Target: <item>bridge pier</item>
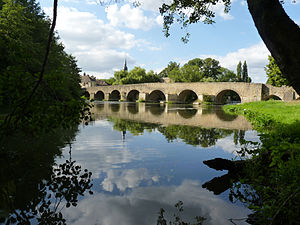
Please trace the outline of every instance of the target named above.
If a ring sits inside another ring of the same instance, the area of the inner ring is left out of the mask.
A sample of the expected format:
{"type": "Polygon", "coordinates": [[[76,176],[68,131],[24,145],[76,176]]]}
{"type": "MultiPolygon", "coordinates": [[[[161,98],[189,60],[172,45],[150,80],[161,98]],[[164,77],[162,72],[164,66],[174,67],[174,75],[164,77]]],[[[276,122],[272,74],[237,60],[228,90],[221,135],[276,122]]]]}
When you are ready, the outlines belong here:
{"type": "Polygon", "coordinates": [[[125,92],[121,92],[120,95],[120,101],[126,101],[127,99],[127,93],[125,92]]]}
{"type": "Polygon", "coordinates": [[[105,93],[104,96],[105,96],[104,100],[108,101],[109,99],[110,93],[105,93]]]}
{"type": "Polygon", "coordinates": [[[147,93],[141,93],[143,92],[139,93],[139,101],[147,101],[148,99],[149,94],[147,93]]]}
{"type": "Polygon", "coordinates": [[[166,102],[168,102],[177,103],[178,101],[178,95],[176,94],[166,94],[165,98],[166,96],[166,102]]]}

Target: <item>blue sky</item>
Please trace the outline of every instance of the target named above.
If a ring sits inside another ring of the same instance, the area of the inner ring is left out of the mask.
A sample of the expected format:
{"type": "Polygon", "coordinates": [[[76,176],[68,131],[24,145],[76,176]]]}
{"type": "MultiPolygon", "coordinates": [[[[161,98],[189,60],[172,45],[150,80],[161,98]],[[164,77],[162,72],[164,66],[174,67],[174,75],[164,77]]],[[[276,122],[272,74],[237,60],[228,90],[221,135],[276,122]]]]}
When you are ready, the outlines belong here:
{"type": "MultiPolygon", "coordinates": [[[[189,60],[197,57],[202,58],[211,57],[220,61],[220,65],[235,71],[239,61],[247,60],[249,75],[254,82],[264,83],[267,79],[265,74],[264,67],[268,62],[266,57],[270,54],[261,40],[254,25],[245,0],[233,0],[230,14],[224,14],[222,5],[218,4],[214,9],[216,13],[216,23],[212,25],[207,25],[200,23],[189,26],[188,31],[191,35],[190,40],[186,45],[179,39],[185,34],[176,23],[171,29],[171,36],[166,38],[162,31],[162,19],[158,11],[159,6],[164,0],[140,0],[141,6],[136,8],[130,3],[134,0],[125,0],[120,4],[111,4],[103,7],[94,0],[59,0],[58,18],[56,29],[67,51],[77,58],[79,67],[85,72],[98,78],[107,78],[112,77],[115,70],[122,69],[125,57],[130,71],[136,65],[159,73],[171,61],[176,61],[182,65],[189,60]]],[[[298,24],[300,24],[300,0],[292,4],[287,0],[284,7],[289,16],[298,24]]],[[[46,0],[39,0],[40,4],[46,13],[51,16],[52,12],[52,1],[46,0]]]]}

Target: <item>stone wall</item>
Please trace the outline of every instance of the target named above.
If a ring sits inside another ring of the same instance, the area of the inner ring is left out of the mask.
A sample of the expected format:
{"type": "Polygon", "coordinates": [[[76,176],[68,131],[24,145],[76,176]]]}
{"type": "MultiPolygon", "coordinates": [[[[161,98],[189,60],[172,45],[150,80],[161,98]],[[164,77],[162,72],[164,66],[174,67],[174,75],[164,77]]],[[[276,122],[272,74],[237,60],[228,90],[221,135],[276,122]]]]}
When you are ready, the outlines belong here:
{"type": "Polygon", "coordinates": [[[179,95],[184,91],[188,90],[192,93],[196,94],[198,98],[198,102],[203,100],[203,96],[207,95],[212,97],[216,102],[225,91],[235,91],[239,96],[242,103],[245,102],[259,101],[263,100],[269,96],[274,95],[285,101],[292,100],[300,96],[290,87],[275,87],[268,85],[257,83],[229,82],[195,82],[193,83],[155,83],[133,84],[122,85],[90,87],[85,90],[89,92],[91,98],[93,98],[96,93],[100,91],[104,94],[106,100],[109,100],[110,96],[113,91],[118,91],[120,94],[120,100],[126,101],[129,92],[136,90],[139,94],[138,98],[141,100],[148,101],[150,96],[156,91],[156,93],[161,92],[165,97],[164,101],[180,102],[179,95]]]}

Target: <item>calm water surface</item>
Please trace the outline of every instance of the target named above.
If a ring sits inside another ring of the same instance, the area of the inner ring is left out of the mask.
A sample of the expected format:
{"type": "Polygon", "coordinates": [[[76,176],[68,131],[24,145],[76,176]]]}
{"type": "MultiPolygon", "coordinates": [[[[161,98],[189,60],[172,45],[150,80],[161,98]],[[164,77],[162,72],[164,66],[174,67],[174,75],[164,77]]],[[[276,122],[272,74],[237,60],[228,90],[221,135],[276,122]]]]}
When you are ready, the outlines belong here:
{"type": "Polygon", "coordinates": [[[216,158],[239,159],[237,152],[248,141],[259,141],[257,133],[253,131],[250,124],[241,116],[226,115],[219,107],[207,107],[179,105],[159,105],[99,102],[92,109],[94,120],[87,125],[80,125],[78,130],[62,131],[29,141],[21,136],[8,138],[3,144],[0,160],[0,223],[14,224],[56,224],[95,225],[155,225],[161,208],[166,211],[165,218],[170,221],[176,211],[174,205],[182,200],[184,209],[180,216],[184,221],[192,221],[195,216],[206,217],[204,225],[246,224],[245,219],[250,211],[238,202],[234,204],[229,201],[229,192],[221,182],[210,183],[208,190],[207,183],[213,179],[225,175],[228,171],[217,171],[206,166],[202,161],[216,158]]]}
{"type": "MultiPolygon", "coordinates": [[[[118,224],[129,225],[156,224],[159,209],[164,208],[169,216],[174,213],[174,204],[180,200],[184,205],[183,219],[189,220],[197,216],[202,216],[206,218],[205,224],[232,224],[229,219],[238,219],[247,217],[249,210],[240,204],[232,204],[228,199],[228,190],[218,195],[202,187],[204,183],[216,177],[224,175],[227,171],[216,171],[203,164],[203,160],[208,160],[218,157],[230,159],[239,157],[235,151],[240,149],[242,139],[256,141],[258,140],[257,133],[251,130],[250,124],[242,117],[226,115],[220,108],[214,107],[205,108],[189,106],[174,106],[119,103],[96,103],[93,111],[95,120],[87,126],[80,126],[76,139],[72,144],[72,149],[66,147],[63,152],[63,156],[57,159],[58,164],[70,157],[83,167],[92,172],[93,195],[88,194],[81,198],[77,207],[72,207],[62,210],[68,224],[93,224],[114,225],[118,224]]],[[[247,224],[242,220],[235,220],[235,224],[247,224]]]]}

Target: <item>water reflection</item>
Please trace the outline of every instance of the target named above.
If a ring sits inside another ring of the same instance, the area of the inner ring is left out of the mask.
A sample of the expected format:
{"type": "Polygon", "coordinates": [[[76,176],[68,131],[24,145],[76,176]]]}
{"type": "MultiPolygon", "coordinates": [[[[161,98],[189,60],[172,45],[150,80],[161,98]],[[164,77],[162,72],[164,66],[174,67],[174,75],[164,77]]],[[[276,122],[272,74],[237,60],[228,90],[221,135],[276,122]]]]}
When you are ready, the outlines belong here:
{"type": "Polygon", "coordinates": [[[92,187],[91,180],[92,173],[87,170],[82,170],[81,166],[69,157],[69,159],[59,164],[54,163],[54,158],[61,154],[61,147],[74,138],[75,130],[68,131],[58,131],[54,134],[45,134],[33,139],[32,137],[22,134],[2,139],[1,145],[0,172],[0,223],[11,224],[66,224],[64,216],[61,212],[63,208],[77,205],[79,195],[83,195],[85,191],[92,187]]]}
{"type": "Polygon", "coordinates": [[[113,128],[118,131],[123,132],[123,139],[125,139],[126,130],[127,131],[134,135],[143,135],[144,131],[151,132],[157,131],[164,135],[168,142],[171,142],[179,139],[183,141],[187,144],[196,146],[207,147],[216,145],[218,139],[222,139],[234,133],[234,141],[235,145],[241,144],[241,145],[245,143],[245,131],[220,129],[216,128],[211,128],[211,129],[192,126],[178,125],[161,126],[157,124],[145,123],[130,120],[126,120],[115,117],[108,117],[108,121],[113,122],[113,128]]]}
{"type": "MultiPolygon", "coordinates": [[[[74,225],[89,224],[113,224],[132,225],[136,224],[151,225],[155,224],[158,217],[159,208],[164,208],[168,214],[168,218],[175,213],[173,205],[180,199],[184,202],[184,211],[183,216],[186,221],[192,220],[196,216],[201,216],[206,217],[205,224],[210,225],[216,225],[221,224],[223,225],[232,224],[229,219],[239,219],[244,217],[250,211],[240,206],[233,205],[215,196],[210,192],[202,188],[198,181],[186,180],[177,186],[141,187],[136,188],[128,194],[120,196],[107,195],[103,193],[98,193],[91,197],[84,199],[78,207],[65,212],[69,221],[74,225]]],[[[238,221],[237,224],[248,224],[243,221],[238,221]]]]}
{"type": "Polygon", "coordinates": [[[98,102],[92,109],[92,111],[96,120],[103,117],[112,116],[120,118],[149,123],[168,125],[180,125],[199,126],[207,128],[222,128],[227,129],[250,130],[252,129],[251,125],[244,117],[240,116],[226,114],[219,106],[202,106],[167,104],[158,104],[136,103],[120,103],[98,102]]]}
{"type": "MultiPolygon", "coordinates": [[[[220,125],[222,121],[212,109],[189,106],[183,107],[178,106],[116,103],[112,104],[95,104],[94,111],[95,121],[87,126],[79,125],[79,132],[74,131],[62,131],[41,139],[29,141],[21,136],[11,140],[5,151],[1,151],[0,172],[1,185],[0,206],[1,218],[17,219],[22,222],[28,220],[33,224],[39,223],[38,218],[46,224],[54,224],[58,221],[68,224],[103,224],[107,225],[122,224],[126,225],[155,224],[158,217],[159,209],[164,208],[169,215],[173,215],[174,205],[179,199],[184,202],[184,216],[185,222],[196,216],[202,216],[206,218],[205,224],[233,224],[227,219],[232,218],[244,218],[250,211],[240,205],[231,204],[228,199],[228,190],[217,196],[201,186],[214,178],[224,176],[225,172],[212,170],[201,162],[217,157],[231,159],[236,156],[231,153],[249,140],[257,139],[257,135],[242,124],[242,130],[223,129],[223,125],[239,121],[238,117],[229,123],[227,121],[220,127],[200,127],[195,125],[200,124],[216,123],[220,125]],[[94,195],[83,195],[90,190],[94,191],[94,195]],[[72,143],[72,153],[69,147],[66,143],[72,143]],[[218,121],[208,121],[213,118],[218,121]]],[[[236,224],[246,224],[243,220],[236,224]]]]}

